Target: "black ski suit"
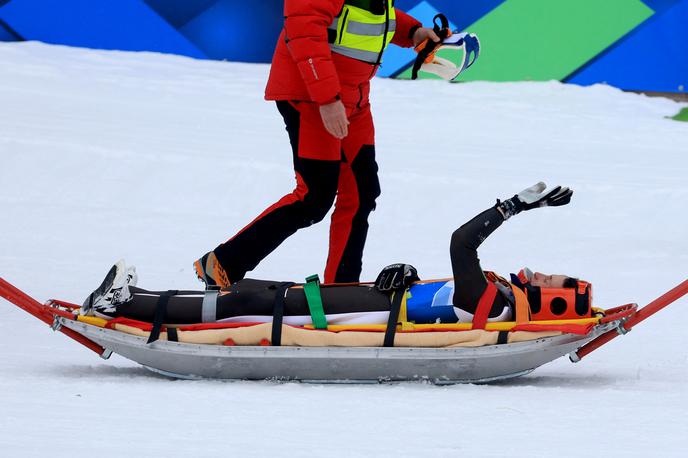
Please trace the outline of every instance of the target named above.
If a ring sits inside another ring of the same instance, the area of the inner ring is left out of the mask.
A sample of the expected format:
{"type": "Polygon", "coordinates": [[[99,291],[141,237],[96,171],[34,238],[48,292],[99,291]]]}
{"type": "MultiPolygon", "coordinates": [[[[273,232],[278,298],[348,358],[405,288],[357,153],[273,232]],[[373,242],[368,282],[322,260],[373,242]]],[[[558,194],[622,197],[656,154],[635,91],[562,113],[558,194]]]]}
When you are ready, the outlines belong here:
{"type": "MultiPolygon", "coordinates": [[[[450,252],[453,274],[456,286],[452,304],[474,315],[479,300],[488,285],[488,281],[480,265],[477,249],[486,238],[503,223],[504,217],[493,207],[484,211],[456,230],[451,237],[450,252]]],[[[272,316],[275,297],[282,282],[244,279],[219,292],[210,313],[216,321],[235,317],[272,316]]],[[[329,315],[364,312],[389,311],[390,297],[369,285],[339,286],[322,285],[321,290],[325,314],[329,315]]],[[[172,324],[187,324],[208,321],[207,308],[204,313],[203,301],[208,293],[203,291],[179,291],[168,301],[166,322],[172,324]]],[[[158,299],[163,292],[153,292],[131,286],[132,300],[117,307],[116,315],[149,322],[153,320],[158,299]]],[[[284,316],[309,316],[309,311],[303,289],[297,286],[286,291],[284,316]]],[[[498,317],[511,302],[504,294],[496,294],[489,316],[498,317]]]]}

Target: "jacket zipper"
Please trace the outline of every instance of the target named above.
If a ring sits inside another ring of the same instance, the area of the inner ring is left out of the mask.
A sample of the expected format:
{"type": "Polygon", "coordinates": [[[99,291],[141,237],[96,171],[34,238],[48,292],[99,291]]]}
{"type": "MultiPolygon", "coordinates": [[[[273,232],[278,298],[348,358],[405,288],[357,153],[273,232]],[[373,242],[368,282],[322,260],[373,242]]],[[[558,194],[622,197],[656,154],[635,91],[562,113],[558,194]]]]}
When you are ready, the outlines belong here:
{"type": "Polygon", "coordinates": [[[350,10],[348,9],[347,9],[342,19],[342,25],[340,29],[340,34],[338,42],[338,44],[341,44],[343,38],[344,32],[345,34],[346,21],[350,10]]]}
{"type": "Polygon", "coordinates": [[[385,14],[385,27],[382,46],[378,55],[377,61],[373,67],[371,74],[371,78],[374,73],[377,66],[380,65],[383,53],[387,44],[387,37],[389,30],[389,0],[384,0],[385,14]]]}

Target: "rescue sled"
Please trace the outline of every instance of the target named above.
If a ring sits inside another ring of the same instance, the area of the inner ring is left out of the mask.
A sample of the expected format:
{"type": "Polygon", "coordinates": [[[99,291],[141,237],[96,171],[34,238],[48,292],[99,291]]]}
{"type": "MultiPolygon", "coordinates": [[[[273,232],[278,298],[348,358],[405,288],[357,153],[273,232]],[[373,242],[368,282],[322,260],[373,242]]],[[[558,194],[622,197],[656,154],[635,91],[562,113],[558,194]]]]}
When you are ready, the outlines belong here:
{"type": "Polygon", "coordinates": [[[626,333],[637,324],[688,293],[688,279],[641,309],[634,303],[606,310],[597,317],[579,320],[533,321],[526,323],[490,323],[485,330],[471,329],[470,324],[420,325],[405,323],[397,330],[397,338],[403,342],[425,342],[430,334],[437,334],[444,342],[464,342],[439,348],[407,346],[382,347],[376,346],[346,346],[347,333],[367,333],[364,338],[376,342],[385,331],[373,325],[332,326],[325,330],[280,325],[283,346],[272,346],[269,339],[271,323],[210,323],[155,330],[152,324],[120,319],[110,321],[77,315],[78,305],[52,299],[41,304],[0,277],[0,296],[107,359],[114,352],[153,371],[170,377],[192,379],[294,380],[308,382],[360,383],[425,380],[440,384],[496,381],[524,375],[542,365],[568,354],[572,362],[576,362],[615,337],[626,333]],[[315,339],[326,344],[319,346],[306,346],[302,343],[315,339]]]}

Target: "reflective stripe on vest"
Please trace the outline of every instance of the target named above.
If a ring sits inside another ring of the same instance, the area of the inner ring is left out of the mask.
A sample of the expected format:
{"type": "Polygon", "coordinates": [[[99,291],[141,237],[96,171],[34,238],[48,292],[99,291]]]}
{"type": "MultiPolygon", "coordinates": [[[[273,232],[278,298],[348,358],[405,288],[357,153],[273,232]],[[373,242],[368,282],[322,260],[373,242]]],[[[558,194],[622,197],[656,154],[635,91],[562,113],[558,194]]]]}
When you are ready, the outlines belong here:
{"type": "MultiPolygon", "coordinates": [[[[396,14],[391,0],[386,3],[390,4],[388,13],[377,14],[369,10],[373,1],[346,0],[341,12],[328,28],[330,32],[330,47],[332,51],[342,55],[369,63],[376,64],[380,62],[382,53],[393,37],[396,29],[396,14]],[[369,9],[363,8],[367,5],[369,9]]],[[[376,0],[382,4],[381,0],[376,0]]]]}

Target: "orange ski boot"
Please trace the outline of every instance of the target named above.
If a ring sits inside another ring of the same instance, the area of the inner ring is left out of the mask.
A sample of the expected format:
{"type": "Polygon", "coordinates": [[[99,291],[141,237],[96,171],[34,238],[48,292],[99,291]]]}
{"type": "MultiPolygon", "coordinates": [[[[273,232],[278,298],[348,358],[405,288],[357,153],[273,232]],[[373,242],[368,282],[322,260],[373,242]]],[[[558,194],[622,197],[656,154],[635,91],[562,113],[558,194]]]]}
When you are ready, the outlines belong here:
{"type": "Polygon", "coordinates": [[[194,269],[198,278],[205,283],[207,289],[218,287],[223,288],[227,287],[231,284],[225,271],[218,261],[213,251],[211,251],[202,256],[201,258],[194,262],[194,269]]]}

